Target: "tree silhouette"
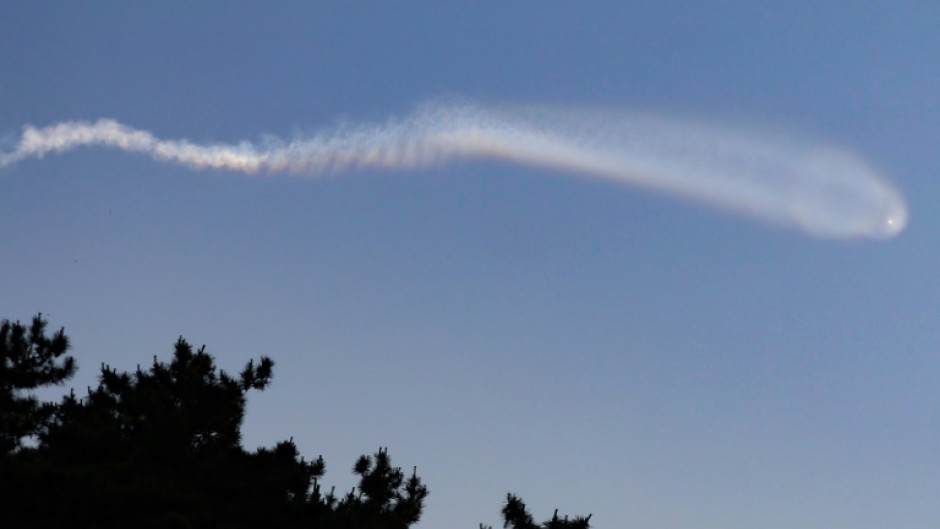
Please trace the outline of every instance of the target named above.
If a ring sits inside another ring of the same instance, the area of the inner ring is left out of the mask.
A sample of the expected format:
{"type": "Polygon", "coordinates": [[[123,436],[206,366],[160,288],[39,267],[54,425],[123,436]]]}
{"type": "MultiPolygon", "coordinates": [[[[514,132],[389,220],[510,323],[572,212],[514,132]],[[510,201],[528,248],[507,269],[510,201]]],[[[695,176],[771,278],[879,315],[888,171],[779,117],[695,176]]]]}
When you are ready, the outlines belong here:
{"type": "Polygon", "coordinates": [[[309,462],[301,458],[292,439],[250,453],[242,448],[240,434],[248,390],[263,390],[271,381],[274,363],[269,357],[249,362],[236,378],[219,369],[204,347],[197,350],[181,338],[176,342],[172,360],[167,364],[154,359],[151,367],[126,374],[102,365],[98,385],[80,399],[73,392],[58,403],[41,405],[33,396],[19,394],[47,384],[61,383],[76,371],[73,358],[59,359],[69,347],[63,331],[46,338],[44,320],[38,315],[30,328],[4,321],[0,329],[0,344],[3,362],[0,373],[0,425],[4,449],[0,463],[0,519],[5,527],[211,527],[230,528],[283,527],[405,529],[419,521],[428,490],[414,471],[409,478],[393,464],[385,449],[359,459],[352,470],[360,477],[358,486],[342,497],[320,491],[326,468],[322,457],[309,462]],[[30,434],[36,437],[35,446],[25,446],[21,440],[30,434]]]}
{"type": "MultiPolygon", "coordinates": [[[[44,386],[62,384],[76,372],[75,360],[66,354],[70,344],[63,328],[49,336],[41,313],[29,325],[0,321],[0,524],[4,529],[81,527],[110,528],[208,528],[407,529],[419,521],[429,492],[414,468],[409,476],[393,464],[386,448],[359,458],[352,467],[359,484],[344,494],[324,493],[321,482],[327,468],[322,457],[306,462],[291,439],[249,453],[240,444],[247,392],[264,390],[272,381],[274,362],[267,357],[249,361],[236,377],[217,368],[213,357],[202,347],[196,350],[182,338],[177,339],[169,364],[154,358],[151,366],[127,374],[102,364],[98,384],[79,399],[73,391],[56,403],[41,403],[31,392],[44,386]]],[[[590,517],[559,517],[557,511],[550,520],[537,525],[521,499],[510,493],[502,510],[505,529],[588,529],[590,517]]]]}
{"type": "Polygon", "coordinates": [[[23,393],[44,386],[60,384],[72,376],[77,368],[72,356],[64,356],[69,347],[69,342],[62,328],[48,338],[45,332],[46,322],[39,313],[28,328],[19,322],[12,323],[8,320],[0,321],[0,453],[8,453],[20,448],[25,437],[38,434],[53,410],[51,406],[43,405],[32,395],[23,393]]]}
{"type": "MultiPolygon", "coordinates": [[[[536,524],[533,517],[528,511],[524,502],[516,495],[509,493],[507,497],[507,501],[502,510],[503,522],[503,529],[587,529],[591,527],[589,523],[591,516],[578,516],[571,519],[567,516],[559,517],[556,509],[552,518],[540,524],[536,524]]],[[[491,527],[480,524],[480,529],[492,529],[491,527]]]]}

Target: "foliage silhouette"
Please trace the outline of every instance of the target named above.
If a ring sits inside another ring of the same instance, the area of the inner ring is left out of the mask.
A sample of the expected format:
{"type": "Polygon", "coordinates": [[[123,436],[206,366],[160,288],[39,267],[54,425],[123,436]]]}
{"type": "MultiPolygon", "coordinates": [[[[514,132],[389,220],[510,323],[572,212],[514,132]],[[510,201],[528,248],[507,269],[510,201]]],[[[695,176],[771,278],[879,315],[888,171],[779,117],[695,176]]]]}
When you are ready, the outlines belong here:
{"type": "Polygon", "coordinates": [[[4,320],[0,326],[0,436],[3,442],[0,464],[0,515],[5,527],[96,527],[100,528],[151,527],[208,527],[231,528],[284,527],[406,529],[419,520],[429,491],[414,471],[409,478],[392,463],[386,449],[359,459],[354,468],[360,484],[343,497],[322,492],[320,482],[326,470],[322,457],[309,462],[301,458],[292,439],[250,453],[242,448],[240,434],[248,390],[264,390],[272,378],[274,361],[266,357],[248,363],[237,378],[219,369],[204,347],[196,350],[180,337],[169,364],[154,360],[149,369],[124,374],[103,364],[98,385],[80,399],[72,393],[56,404],[40,404],[34,396],[20,394],[47,384],[60,384],[75,372],[74,359],[64,356],[69,344],[62,330],[47,338],[44,320],[38,315],[30,328],[4,320]],[[23,442],[28,435],[35,437],[34,447],[23,442]]]}
{"type": "Polygon", "coordinates": [[[32,395],[23,395],[23,391],[31,391],[43,386],[60,384],[72,376],[76,369],[75,360],[70,356],[65,356],[69,343],[62,328],[49,337],[45,334],[46,322],[39,313],[28,328],[18,322],[12,323],[7,320],[0,322],[0,453],[12,452],[20,448],[24,439],[38,434],[52,412],[53,406],[43,405],[32,395]]]}
{"type": "MultiPolygon", "coordinates": [[[[528,511],[524,502],[516,495],[509,493],[507,497],[507,501],[502,510],[503,524],[504,529],[587,529],[591,527],[589,523],[591,516],[578,516],[571,519],[567,516],[559,517],[556,509],[552,518],[540,524],[536,524],[533,517],[528,511]]],[[[480,529],[492,529],[491,527],[480,524],[480,529]]]]}
{"type": "MultiPolygon", "coordinates": [[[[409,476],[393,465],[386,448],[359,458],[352,467],[359,484],[344,495],[323,491],[320,482],[327,470],[322,456],[309,462],[300,456],[292,439],[250,452],[242,448],[240,430],[244,417],[247,392],[264,390],[272,380],[274,363],[269,357],[249,361],[236,378],[217,368],[204,346],[196,350],[182,338],[177,339],[171,361],[165,364],[154,357],[151,367],[126,374],[102,364],[97,387],[89,388],[84,398],[77,398],[73,391],[56,403],[41,403],[31,392],[45,386],[62,384],[77,371],[63,328],[48,336],[41,313],[29,325],[0,321],[0,522],[4,528],[220,528],[407,529],[420,520],[428,490],[414,470],[409,476]]],[[[504,529],[588,529],[590,517],[558,518],[557,510],[551,519],[537,526],[522,500],[510,493],[503,509],[504,529]]]]}

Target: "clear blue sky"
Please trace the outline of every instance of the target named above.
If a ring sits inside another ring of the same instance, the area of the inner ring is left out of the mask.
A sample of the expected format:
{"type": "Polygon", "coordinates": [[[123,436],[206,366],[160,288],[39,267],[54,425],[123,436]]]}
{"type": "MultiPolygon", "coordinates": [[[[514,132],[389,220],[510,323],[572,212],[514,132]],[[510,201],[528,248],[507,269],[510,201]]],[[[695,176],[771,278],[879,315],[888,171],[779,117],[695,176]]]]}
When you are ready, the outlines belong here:
{"type": "Polygon", "coordinates": [[[23,125],[109,117],[172,139],[236,142],[269,133],[289,137],[341,121],[380,120],[431,99],[456,95],[498,105],[541,103],[702,115],[798,128],[854,147],[887,173],[909,198],[909,230],[888,242],[832,242],[768,227],[644,191],[565,177],[563,173],[492,162],[457,163],[420,171],[365,171],[322,180],[190,170],[111,150],[89,149],[20,164],[0,171],[0,317],[25,320],[40,310],[71,336],[80,367],[74,386],[90,385],[102,361],[124,370],[170,354],[178,335],[207,346],[230,371],[264,353],[277,361],[274,386],[251,398],[243,439],[248,449],[293,436],[305,456],[325,455],[329,482],[350,487],[354,457],[386,445],[397,465],[417,467],[432,491],[421,528],[475,528],[480,521],[495,524],[506,492],[520,493],[540,520],[553,512],[592,513],[596,527],[729,529],[934,528],[940,517],[940,243],[940,148],[940,8],[936,2],[741,1],[716,2],[576,2],[478,3],[462,8],[437,2],[283,3],[262,7],[243,2],[171,2],[145,9],[126,2],[4,3],[0,9],[0,146],[11,148],[23,125]]]}

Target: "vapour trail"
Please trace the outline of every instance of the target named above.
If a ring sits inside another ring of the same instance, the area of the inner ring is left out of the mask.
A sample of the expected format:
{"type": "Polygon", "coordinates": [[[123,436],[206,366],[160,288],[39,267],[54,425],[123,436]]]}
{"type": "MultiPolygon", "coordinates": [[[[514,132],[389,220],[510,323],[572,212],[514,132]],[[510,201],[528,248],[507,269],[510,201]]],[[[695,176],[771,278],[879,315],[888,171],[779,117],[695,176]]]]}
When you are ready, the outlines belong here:
{"type": "Polygon", "coordinates": [[[407,118],[378,124],[340,127],[305,139],[201,145],[185,140],[166,140],[106,118],[93,122],[66,122],[42,128],[26,126],[14,151],[0,154],[0,167],[85,146],[100,146],[149,155],[155,159],[193,167],[238,171],[250,174],[261,172],[288,172],[317,176],[361,168],[409,169],[426,167],[457,158],[490,158],[555,169],[659,190],[783,226],[795,227],[815,236],[834,238],[891,238],[905,229],[908,215],[904,197],[864,160],[848,150],[695,123],[654,117],[556,109],[495,110],[463,105],[426,105],[407,118]]]}

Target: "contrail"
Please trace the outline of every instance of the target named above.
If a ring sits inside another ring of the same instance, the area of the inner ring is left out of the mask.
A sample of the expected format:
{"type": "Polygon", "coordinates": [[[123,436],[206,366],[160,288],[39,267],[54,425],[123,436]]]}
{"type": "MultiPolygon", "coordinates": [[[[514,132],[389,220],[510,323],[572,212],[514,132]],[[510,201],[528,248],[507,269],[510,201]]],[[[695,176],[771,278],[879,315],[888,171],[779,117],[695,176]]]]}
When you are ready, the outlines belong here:
{"type": "Polygon", "coordinates": [[[362,168],[410,169],[426,167],[460,158],[490,158],[560,170],[658,190],[782,226],[794,227],[816,236],[830,238],[891,238],[906,228],[908,214],[904,198],[869,163],[850,151],[777,137],[764,137],[751,133],[664,118],[557,109],[493,110],[464,105],[426,105],[406,118],[370,125],[341,127],[304,139],[203,145],[184,140],[166,140],[111,120],[67,122],[41,128],[26,125],[14,150],[0,154],[0,168],[27,160],[86,146],[100,146],[149,155],[155,159],[195,167],[244,172],[291,172],[316,176],[362,168]]]}

